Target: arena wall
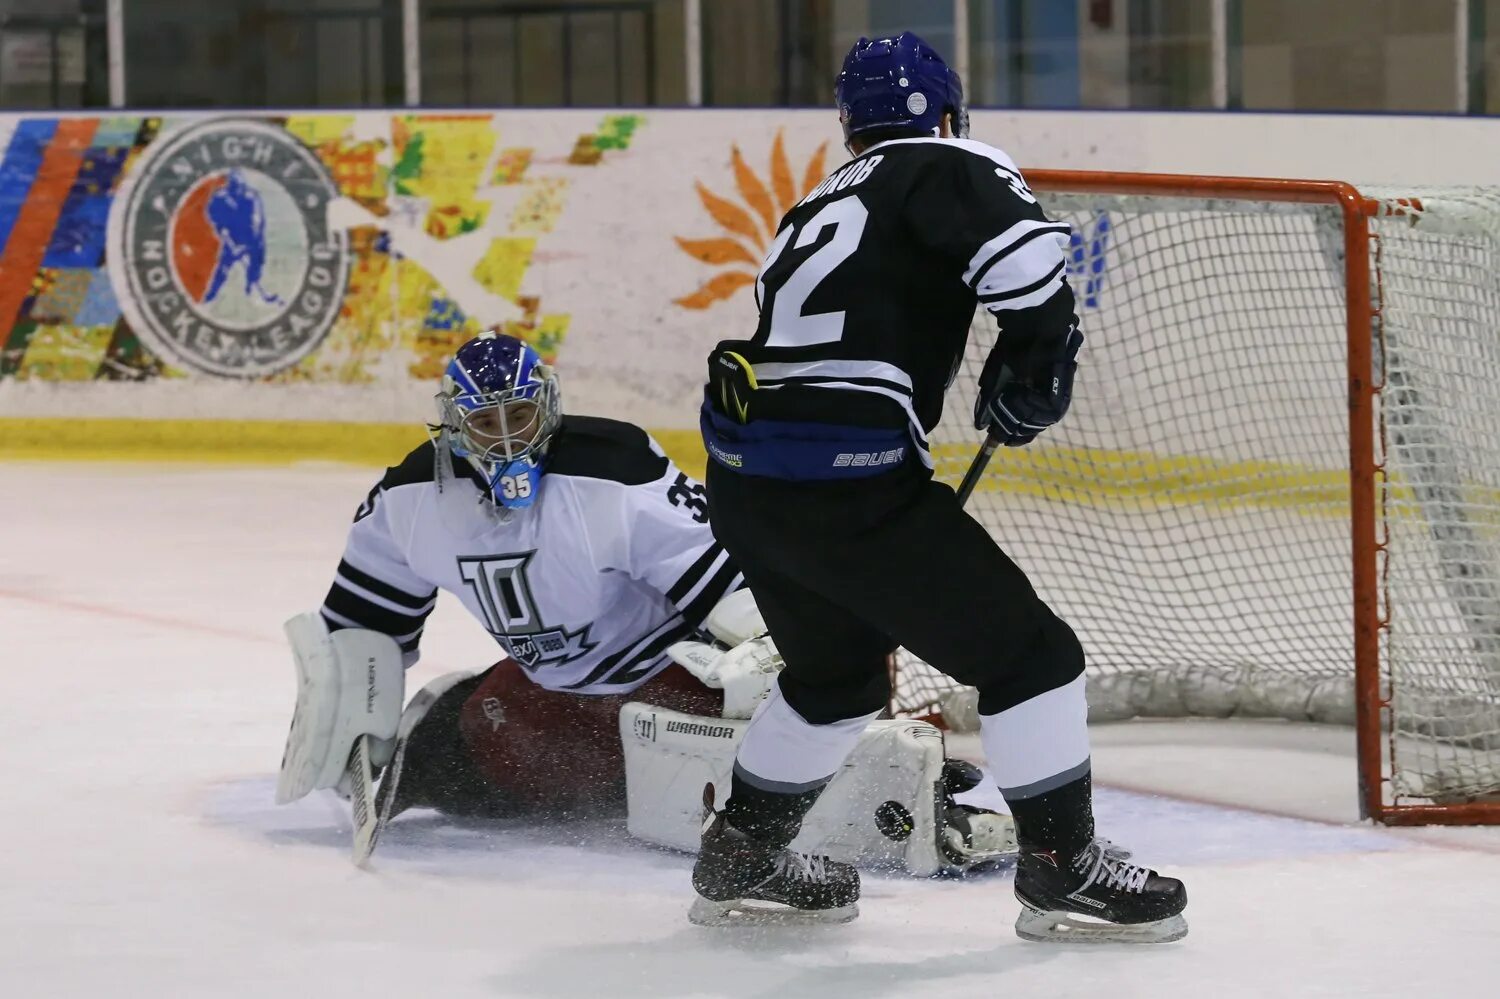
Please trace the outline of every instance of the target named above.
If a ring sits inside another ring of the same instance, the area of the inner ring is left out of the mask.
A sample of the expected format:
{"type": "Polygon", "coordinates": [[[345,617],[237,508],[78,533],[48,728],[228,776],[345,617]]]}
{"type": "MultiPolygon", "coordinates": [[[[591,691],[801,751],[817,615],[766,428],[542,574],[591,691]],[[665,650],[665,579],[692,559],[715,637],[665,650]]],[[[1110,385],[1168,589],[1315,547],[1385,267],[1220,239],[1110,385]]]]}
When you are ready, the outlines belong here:
{"type": "MultiPolygon", "coordinates": [[[[687,468],[702,468],[694,425],[704,355],[712,343],[752,327],[754,274],[781,212],[843,158],[836,119],[824,110],[349,112],[0,117],[0,456],[273,462],[326,459],[385,464],[420,437],[443,358],[478,329],[497,323],[532,342],[561,368],[567,409],[629,419],[652,428],[687,468]]],[[[1500,184],[1500,126],[1485,120],[1419,117],[994,111],[974,114],[974,135],[1007,148],[1025,166],[1337,178],[1397,185],[1500,184]]]]}

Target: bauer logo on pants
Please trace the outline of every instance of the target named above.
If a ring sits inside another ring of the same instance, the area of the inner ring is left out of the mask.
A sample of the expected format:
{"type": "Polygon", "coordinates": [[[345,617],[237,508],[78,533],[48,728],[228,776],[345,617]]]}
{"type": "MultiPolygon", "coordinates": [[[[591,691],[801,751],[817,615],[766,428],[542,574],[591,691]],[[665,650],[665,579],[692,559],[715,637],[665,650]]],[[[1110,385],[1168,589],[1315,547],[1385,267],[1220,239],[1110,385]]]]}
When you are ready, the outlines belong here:
{"type": "Polygon", "coordinates": [[[272,121],[218,118],[182,129],[148,150],[112,204],[109,225],[111,282],[131,327],[161,355],[193,370],[222,376],[258,378],[292,366],[322,343],[339,311],[350,266],[343,233],[329,230],[327,208],[338,192],[327,170],[305,145],[272,121]]]}

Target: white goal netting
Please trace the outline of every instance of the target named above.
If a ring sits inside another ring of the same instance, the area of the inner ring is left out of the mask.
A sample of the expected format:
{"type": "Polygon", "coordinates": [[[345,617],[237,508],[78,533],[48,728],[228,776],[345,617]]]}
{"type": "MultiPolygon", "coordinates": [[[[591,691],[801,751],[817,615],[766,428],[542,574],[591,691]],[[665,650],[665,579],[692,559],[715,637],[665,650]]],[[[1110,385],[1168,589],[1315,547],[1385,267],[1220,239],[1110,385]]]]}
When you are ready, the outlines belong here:
{"type": "MultiPolygon", "coordinates": [[[[1352,723],[1355,715],[1347,320],[1342,215],[1332,206],[1038,192],[1049,213],[1074,225],[1070,271],[1086,341],[1069,417],[1026,449],[1001,449],[970,502],[970,510],[1029,574],[1041,594],[1077,629],[1087,651],[1091,717],[1102,721],[1149,715],[1256,716],[1352,723]]],[[[1420,209],[1384,202],[1402,214],[1370,219],[1376,439],[1369,461],[1386,467],[1376,480],[1381,636],[1379,669],[1390,704],[1386,765],[1393,799],[1450,803],[1500,794],[1500,192],[1424,192],[1420,209]]],[[[979,443],[970,422],[976,379],[995,335],[993,320],[981,313],[938,431],[939,474],[956,485],[979,443]]],[[[956,729],[975,725],[973,695],[903,652],[892,701],[901,714],[942,713],[956,729]]]]}

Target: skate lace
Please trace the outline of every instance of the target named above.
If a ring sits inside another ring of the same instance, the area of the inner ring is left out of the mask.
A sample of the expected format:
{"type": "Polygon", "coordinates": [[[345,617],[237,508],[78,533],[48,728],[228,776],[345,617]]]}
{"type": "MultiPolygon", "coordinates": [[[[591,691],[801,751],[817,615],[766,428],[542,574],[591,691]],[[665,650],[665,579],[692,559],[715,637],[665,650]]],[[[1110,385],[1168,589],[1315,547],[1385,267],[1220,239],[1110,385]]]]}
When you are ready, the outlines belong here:
{"type": "Polygon", "coordinates": [[[784,851],[777,861],[776,869],[773,876],[781,876],[791,880],[804,881],[810,883],[821,884],[827,881],[826,857],[790,851],[784,851]]]}
{"type": "Polygon", "coordinates": [[[1097,838],[1076,856],[1072,864],[1075,869],[1085,874],[1085,883],[1077,890],[1082,891],[1096,883],[1108,888],[1138,893],[1144,890],[1145,883],[1152,873],[1150,869],[1129,862],[1130,852],[1103,838],[1097,838]]]}

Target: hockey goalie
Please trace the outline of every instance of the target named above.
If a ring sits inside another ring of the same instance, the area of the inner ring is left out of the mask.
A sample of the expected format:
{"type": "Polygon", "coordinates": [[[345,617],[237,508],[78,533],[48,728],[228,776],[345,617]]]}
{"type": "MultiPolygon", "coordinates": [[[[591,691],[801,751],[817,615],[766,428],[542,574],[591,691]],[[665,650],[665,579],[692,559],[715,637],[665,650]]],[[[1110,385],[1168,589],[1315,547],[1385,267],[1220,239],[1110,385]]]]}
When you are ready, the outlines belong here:
{"type": "MultiPolygon", "coordinates": [[[[778,698],[776,650],[734,565],[712,534],[702,487],[677,469],[645,431],[625,422],[561,414],[558,378],[531,346],[492,332],[463,344],[444,372],[431,439],[386,473],[358,508],[331,588],[321,608],[287,622],[298,679],[296,706],[278,780],[277,801],[290,802],[320,788],[337,788],[352,799],[356,861],[368,859],[386,822],[406,809],[424,807],[455,816],[554,818],[626,812],[633,836],[689,850],[697,846],[706,793],[727,789],[736,746],[759,704],[778,698]],[[403,707],[405,680],[439,589],[457,597],[506,652],[499,662],[479,673],[450,673],[427,684],[403,707]]],[[[1009,817],[955,803],[952,797],[978,781],[971,765],[944,759],[942,734],[922,721],[874,721],[803,827],[802,842],[838,859],[903,866],[918,874],[961,869],[1009,855],[1015,847],[1009,817]]],[[[816,878],[816,868],[780,871],[785,905],[793,909],[816,878]]]]}

